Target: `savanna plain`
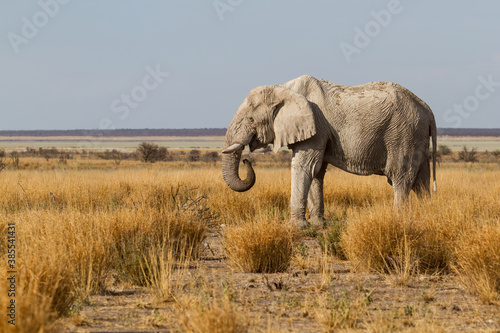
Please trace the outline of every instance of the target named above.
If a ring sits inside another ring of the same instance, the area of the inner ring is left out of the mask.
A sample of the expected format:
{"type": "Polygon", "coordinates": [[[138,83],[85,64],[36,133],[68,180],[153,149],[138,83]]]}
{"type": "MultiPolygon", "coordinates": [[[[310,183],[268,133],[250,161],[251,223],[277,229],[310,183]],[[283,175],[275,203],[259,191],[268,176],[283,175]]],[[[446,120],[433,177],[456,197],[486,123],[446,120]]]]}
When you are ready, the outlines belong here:
{"type": "Polygon", "coordinates": [[[438,193],[420,200],[413,193],[407,206],[399,209],[393,207],[393,193],[385,178],[378,176],[361,177],[329,167],[325,180],[326,227],[297,230],[289,224],[290,154],[286,152],[252,154],[257,178],[255,186],[245,194],[231,191],[223,181],[217,155],[178,158],[150,163],[137,160],[78,153],[58,158],[39,157],[33,150],[31,156],[3,157],[4,167],[0,174],[0,246],[2,250],[0,294],[1,313],[0,332],[331,332],[342,331],[393,332],[448,332],[463,331],[500,332],[500,156],[480,152],[474,163],[460,160],[458,152],[449,152],[440,159],[437,172],[438,193]],[[11,303],[8,260],[15,261],[15,326],[9,323],[7,305],[11,303]],[[10,258],[7,249],[15,243],[15,256],[10,258]]]}

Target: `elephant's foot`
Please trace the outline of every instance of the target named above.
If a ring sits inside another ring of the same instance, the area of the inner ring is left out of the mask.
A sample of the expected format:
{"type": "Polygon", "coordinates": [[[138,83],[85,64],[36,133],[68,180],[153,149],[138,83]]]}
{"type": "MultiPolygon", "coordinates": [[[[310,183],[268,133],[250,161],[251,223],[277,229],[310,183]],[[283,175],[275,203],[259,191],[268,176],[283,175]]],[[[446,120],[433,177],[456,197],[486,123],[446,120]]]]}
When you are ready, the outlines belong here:
{"type": "Polygon", "coordinates": [[[311,224],[306,220],[302,218],[303,219],[294,218],[296,219],[292,219],[291,222],[296,227],[299,229],[305,229],[309,227],[310,227],[311,224]]]}
{"type": "Polygon", "coordinates": [[[315,227],[321,228],[325,226],[326,222],[324,218],[321,216],[313,216],[315,217],[310,217],[310,223],[315,227]]]}

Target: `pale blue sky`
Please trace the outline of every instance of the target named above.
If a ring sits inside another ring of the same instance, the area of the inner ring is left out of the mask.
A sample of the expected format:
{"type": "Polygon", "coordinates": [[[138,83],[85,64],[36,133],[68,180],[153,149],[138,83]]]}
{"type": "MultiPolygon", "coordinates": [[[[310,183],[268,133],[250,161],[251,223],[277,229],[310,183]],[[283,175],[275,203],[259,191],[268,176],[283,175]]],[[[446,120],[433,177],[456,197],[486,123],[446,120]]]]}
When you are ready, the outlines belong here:
{"type": "Polygon", "coordinates": [[[0,3],[0,130],[27,129],[164,128],[227,127],[236,109],[254,86],[286,82],[305,73],[341,84],[354,85],[374,81],[393,81],[407,87],[428,103],[435,113],[439,127],[500,127],[500,1],[434,1],[426,0],[314,1],[282,0],[278,1],[222,0],[218,1],[92,0],[5,0],[0,3]]]}

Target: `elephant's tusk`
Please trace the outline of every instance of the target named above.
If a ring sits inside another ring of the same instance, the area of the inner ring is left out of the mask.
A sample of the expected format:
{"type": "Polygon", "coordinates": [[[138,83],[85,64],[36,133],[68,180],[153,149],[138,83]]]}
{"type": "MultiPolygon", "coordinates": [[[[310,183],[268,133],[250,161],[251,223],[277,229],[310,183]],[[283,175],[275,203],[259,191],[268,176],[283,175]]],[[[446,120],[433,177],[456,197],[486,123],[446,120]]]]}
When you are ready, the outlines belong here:
{"type": "Polygon", "coordinates": [[[227,148],[222,151],[223,154],[227,154],[232,153],[242,148],[244,148],[244,145],[237,143],[236,143],[227,148]]]}

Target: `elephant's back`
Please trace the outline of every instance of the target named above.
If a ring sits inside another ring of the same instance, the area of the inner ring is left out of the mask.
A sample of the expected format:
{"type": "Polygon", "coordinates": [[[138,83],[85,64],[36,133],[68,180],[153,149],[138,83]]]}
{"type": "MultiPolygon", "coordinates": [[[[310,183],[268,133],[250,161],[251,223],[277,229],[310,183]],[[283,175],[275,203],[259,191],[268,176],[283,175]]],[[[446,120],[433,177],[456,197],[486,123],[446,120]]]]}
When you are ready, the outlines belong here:
{"type": "Polygon", "coordinates": [[[414,137],[421,129],[421,123],[427,121],[425,108],[420,105],[419,99],[406,89],[398,84],[387,82],[372,82],[363,85],[355,86],[343,86],[335,91],[330,119],[333,124],[334,122],[344,161],[348,161],[347,170],[358,174],[368,174],[377,173],[385,169],[388,156],[396,150],[411,148],[415,144],[414,137]]]}

